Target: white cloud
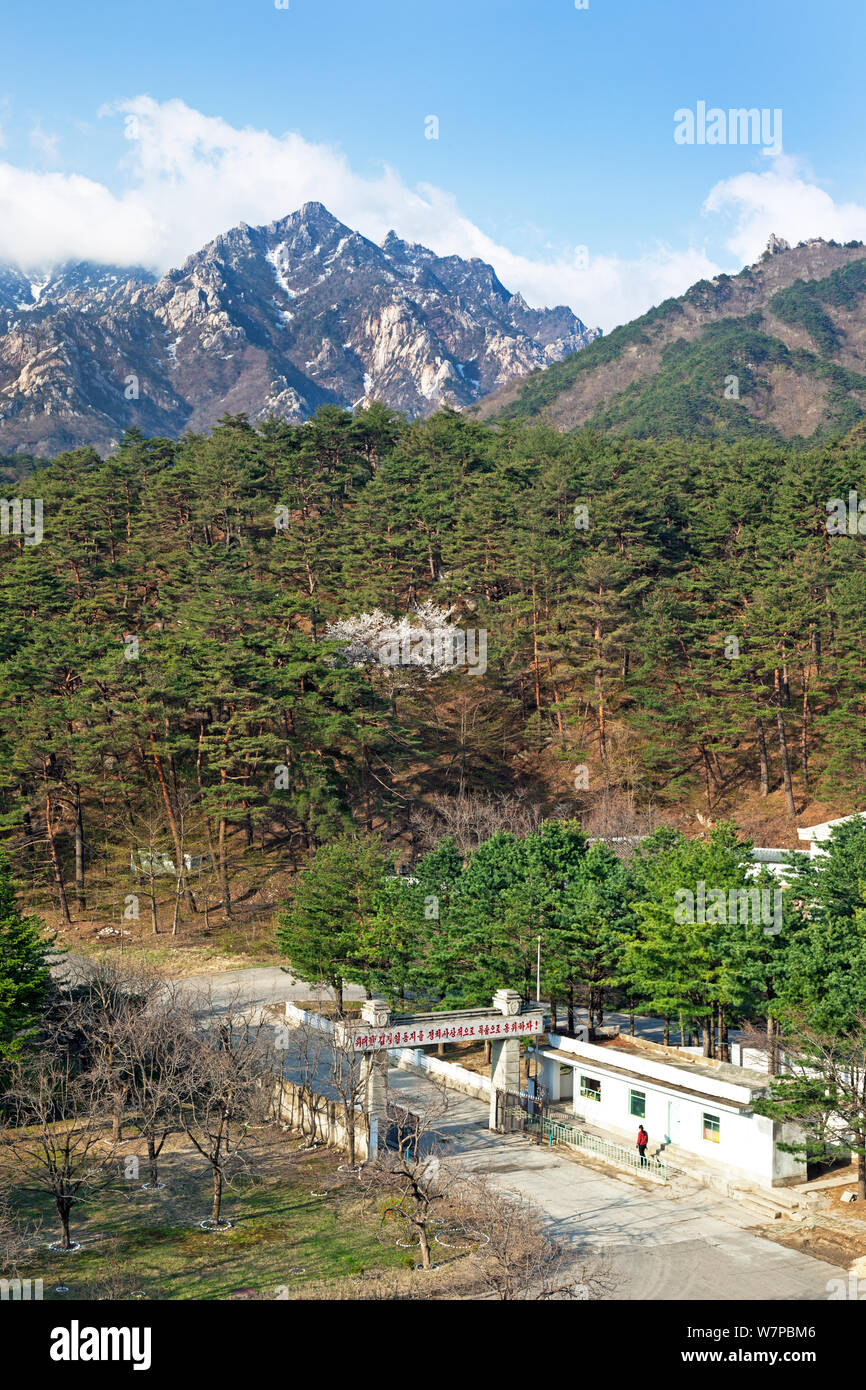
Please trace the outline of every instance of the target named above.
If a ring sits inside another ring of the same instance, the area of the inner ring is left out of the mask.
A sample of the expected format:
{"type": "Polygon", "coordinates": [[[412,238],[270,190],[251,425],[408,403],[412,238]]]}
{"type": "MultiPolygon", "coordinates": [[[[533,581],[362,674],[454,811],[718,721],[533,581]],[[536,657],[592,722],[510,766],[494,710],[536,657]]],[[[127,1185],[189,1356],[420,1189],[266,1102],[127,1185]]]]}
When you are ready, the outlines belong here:
{"type": "MultiPolygon", "coordinates": [[[[519,255],[498,244],[462,213],[453,194],[425,183],[410,189],[394,169],[386,165],[372,178],[356,174],[339,148],[310,142],[294,131],[278,136],[202,114],[179,100],[163,102],[140,96],[99,113],[117,120],[127,190],[119,193],[81,175],[29,172],[0,161],[0,258],[26,267],[69,258],[145,264],[161,270],[177,264],[212,238],[242,221],[255,225],[276,220],[310,200],[322,201],[337,217],[378,243],[392,227],[405,239],[423,242],[441,254],[476,255],[492,263],[504,284],[538,306],[568,302],[585,321],[609,329],[722,268],[702,248],[658,246],[631,260],[593,252],[585,269],[569,254],[540,259],[519,255]]],[[[705,202],[704,213],[733,228],[727,246],[736,258],[729,270],[760,254],[771,229],[793,241],[813,233],[845,239],[866,233],[866,210],[838,206],[782,156],[766,174],[744,174],[716,185],[705,202]]]]}
{"type": "Polygon", "coordinates": [[[118,199],[106,187],[82,176],[28,171],[0,162],[0,259],[28,268],[71,259],[91,259],[98,262],[149,263],[160,232],[156,217],[135,195],[118,199]]]}
{"type": "Polygon", "coordinates": [[[703,207],[708,214],[721,214],[735,223],[725,244],[741,263],[751,263],[760,255],[772,231],[794,244],[811,236],[839,241],[866,240],[866,208],[852,203],[838,204],[805,170],[801,162],[789,156],[780,156],[766,172],[744,173],[720,182],[712,189],[703,207]]]}

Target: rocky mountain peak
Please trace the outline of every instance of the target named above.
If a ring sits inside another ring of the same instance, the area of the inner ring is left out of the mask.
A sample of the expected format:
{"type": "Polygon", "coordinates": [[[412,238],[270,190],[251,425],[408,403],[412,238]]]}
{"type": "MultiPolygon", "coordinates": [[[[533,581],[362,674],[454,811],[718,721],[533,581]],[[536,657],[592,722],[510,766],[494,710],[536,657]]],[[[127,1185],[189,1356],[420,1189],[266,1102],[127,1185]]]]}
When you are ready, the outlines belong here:
{"type": "Polygon", "coordinates": [[[206,430],[225,412],[303,419],[325,402],[351,408],[378,398],[411,416],[426,415],[444,403],[464,409],[496,387],[569,354],[599,334],[566,308],[533,310],[501,284],[492,266],[477,258],[443,257],[390,231],[380,247],[337,219],[322,203],[313,201],[265,227],[240,224],[217,237],[161,279],[112,267],[67,267],[33,288],[15,267],[0,267],[0,452],[20,448],[43,454],[86,443],[108,448],[133,424],[147,433],[176,434],[186,429],[206,430]]]}

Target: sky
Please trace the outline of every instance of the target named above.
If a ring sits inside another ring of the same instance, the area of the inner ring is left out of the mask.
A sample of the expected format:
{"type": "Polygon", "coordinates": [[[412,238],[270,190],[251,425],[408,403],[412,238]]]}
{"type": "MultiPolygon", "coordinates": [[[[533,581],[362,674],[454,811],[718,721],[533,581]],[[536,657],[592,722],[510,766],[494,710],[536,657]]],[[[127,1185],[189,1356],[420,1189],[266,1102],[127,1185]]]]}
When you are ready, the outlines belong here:
{"type": "Polygon", "coordinates": [[[811,236],[866,240],[866,87],[862,75],[866,14],[863,0],[795,0],[763,6],[752,0],[311,0],[158,0],[109,6],[102,0],[6,0],[0,43],[0,259],[33,271],[73,258],[168,269],[234,224],[265,224],[314,199],[376,242],[391,228],[444,254],[479,256],[493,264],[502,282],[537,306],[568,303],[583,320],[607,331],[705,276],[736,271],[759,256],[771,231],[793,243],[811,236]],[[727,113],[740,108],[766,113],[747,133],[727,113]]]}

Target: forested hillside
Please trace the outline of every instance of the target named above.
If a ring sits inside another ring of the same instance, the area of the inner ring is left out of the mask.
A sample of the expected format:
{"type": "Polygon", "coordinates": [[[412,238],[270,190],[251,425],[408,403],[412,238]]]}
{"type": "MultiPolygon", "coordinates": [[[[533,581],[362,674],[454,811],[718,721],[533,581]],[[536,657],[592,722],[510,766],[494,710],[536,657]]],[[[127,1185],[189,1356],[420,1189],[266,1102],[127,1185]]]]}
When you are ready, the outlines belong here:
{"type": "Polygon", "coordinates": [[[88,449],[61,455],[19,490],[43,499],[44,538],[34,545],[11,533],[1,536],[2,826],[18,879],[37,905],[117,924],[136,882],[143,921],[175,880],[153,879],[165,862],[182,867],[168,921],[229,921],[256,888],[258,904],[279,901],[285,877],[316,847],[350,828],[378,831],[403,861],[428,844],[423,826],[447,819],[470,793],[510,793],[550,814],[590,820],[617,793],[668,818],[690,805],[708,819],[771,801],[789,844],[804,806],[839,815],[862,802],[865,783],[866,542],[862,534],[827,534],[828,500],[866,492],[864,434],[798,455],[761,441],[650,443],[510,424],[496,430],[449,411],[410,425],[383,406],[355,414],[326,406],[305,426],[271,422],[255,431],[243,417],[227,417],[211,436],[172,441],[131,433],[106,461],[88,449]],[[486,662],[449,670],[360,659],[346,648],[352,619],[381,610],[366,627],[407,619],[414,632],[424,605],[460,629],[486,635],[486,662]]]}
{"type": "Polygon", "coordinates": [[[564,430],[585,426],[641,438],[745,436],[771,441],[819,442],[852,428],[866,413],[866,263],[863,243],[838,244],[815,239],[792,248],[774,238],[759,262],[733,276],[724,274],[696,283],[683,296],[669,299],[575,354],[485,397],[474,410],[480,419],[537,418],[564,430]]]}

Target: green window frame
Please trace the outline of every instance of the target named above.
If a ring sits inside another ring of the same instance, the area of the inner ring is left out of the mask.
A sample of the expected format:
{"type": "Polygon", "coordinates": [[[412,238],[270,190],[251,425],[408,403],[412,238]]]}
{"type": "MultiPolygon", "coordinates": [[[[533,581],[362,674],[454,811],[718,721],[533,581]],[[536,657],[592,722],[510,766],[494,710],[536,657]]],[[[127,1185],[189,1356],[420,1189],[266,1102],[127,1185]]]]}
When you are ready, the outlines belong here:
{"type": "Polygon", "coordinates": [[[580,1095],[599,1103],[601,1099],[601,1081],[598,1079],[581,1075],[580,1080],[580,1095]]]}
{"type": "Polygon", "coordinates": [[[646,1093],[636,1090],[630,1090],[629,1108],[631,1116],[641,1119],[646,1118],[646,1093]]]}
{"type": "Polygon", "coordinates": [[[720,1117],[706,1112],[703,1112],[703,1137],[705,1141],[718,1144],[720,1141],[720,1117]]]}

